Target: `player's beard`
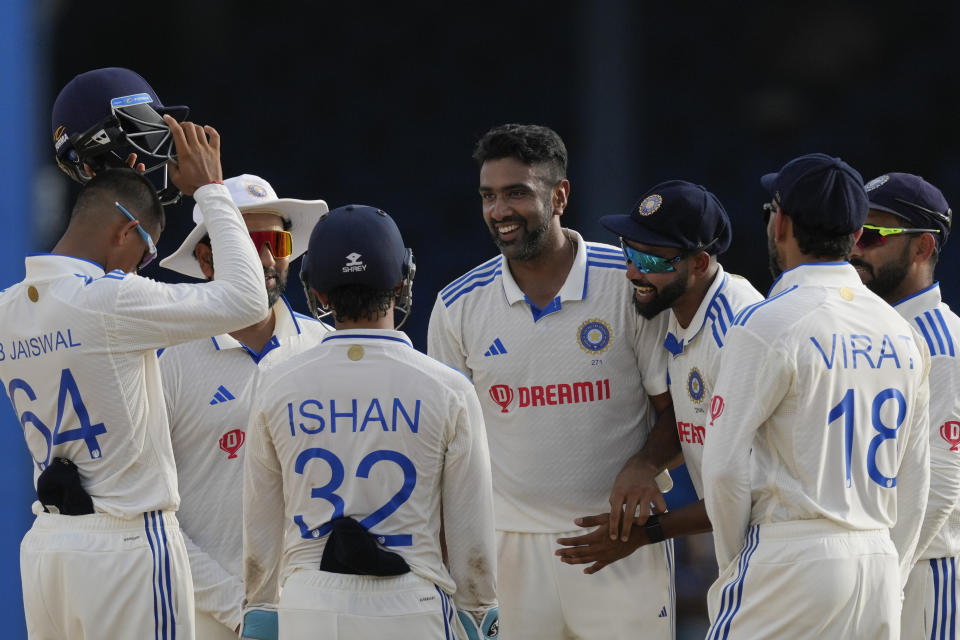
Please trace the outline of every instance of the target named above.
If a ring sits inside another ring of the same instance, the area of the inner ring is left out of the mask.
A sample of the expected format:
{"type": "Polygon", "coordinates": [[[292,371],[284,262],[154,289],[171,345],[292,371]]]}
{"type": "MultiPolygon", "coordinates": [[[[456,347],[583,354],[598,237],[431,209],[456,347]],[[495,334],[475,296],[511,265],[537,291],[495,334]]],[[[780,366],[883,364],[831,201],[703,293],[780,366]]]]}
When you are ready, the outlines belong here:
{"type": "MultiPolygon", "coordinates": [[[[632,298],[635,309],[637,313],[647,319],[651,319],[663,311],[672,307],[679,298],[685,294],[688,288],[686,274],[682,272],[679,276],[661,289],[654,288],[654,297],[650,302],[641,303],[637,300],[635,290],[632,298]]],[[[651,286],[648,282],[633,280],[634,285],[651,286]]]]}
{"type": "Polygon", "coordinates": [[[274,267],[268,267],[264,269],[264,277],[275,277],[275,284],[272,286],[267,286],[266,289],[268,297],[268,305],[271,309],[280,298],[286,287],[288,273],[288,269],[284,269],[282,272],[278,272],[274,267]]]}
{"type": "Polygon", "coordinates": [[[784,272],[783,261],[775,242],[773,236],[768,234],[768,251],[769,269],[775,281],[784,272]]]}
{"type": "Polygon", "coordinates": [[[904,249],[897,258],[882,265],[877,269],[868,263],[855,258],[850,259],[851,265],[865,270],[869,275],[869,279],[864,280],[864,284],[872,291],[885,300],[899,289],[908,274],[910,262],[910,243],[905,243],[904,249]]]}
{"type": "Polygon", "coordinates": [[[507,242],[501,240],[494,224],[489,224],[489,231],[494,242],[501,251],[508,259],[520,261],[532,260],[540,256],[547,242],[549,228],[553,217],[549,199],[544,204],[545,215],[539,225],[532,229],[527,228],[527,221],[522,217],[498,221],[498,223],[513,222],[520,224],[524,231],[519,239],[507,242]]]}

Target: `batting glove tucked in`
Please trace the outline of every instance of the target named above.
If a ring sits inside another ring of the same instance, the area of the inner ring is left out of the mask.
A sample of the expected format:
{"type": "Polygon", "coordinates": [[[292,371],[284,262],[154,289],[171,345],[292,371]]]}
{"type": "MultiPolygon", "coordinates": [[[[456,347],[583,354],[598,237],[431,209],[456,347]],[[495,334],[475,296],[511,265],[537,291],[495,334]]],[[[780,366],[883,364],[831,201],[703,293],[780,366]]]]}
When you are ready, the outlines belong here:
{"type": "Polygon", "coordinates": [[[478,612],[474,613],[458,610],[457,614],[460,621],[466,631],[468,640],[484,640],[497,639],[499,636],[499,608],[495,607],[482,612],[478,612]]]}
{"type": "Polygon", "coordinates": [[[276,609],[260,608],[251,608],[244,613],[243,622],[240,634],[240,639],[259,640],[278,640],[278,619],[276,609]]]}

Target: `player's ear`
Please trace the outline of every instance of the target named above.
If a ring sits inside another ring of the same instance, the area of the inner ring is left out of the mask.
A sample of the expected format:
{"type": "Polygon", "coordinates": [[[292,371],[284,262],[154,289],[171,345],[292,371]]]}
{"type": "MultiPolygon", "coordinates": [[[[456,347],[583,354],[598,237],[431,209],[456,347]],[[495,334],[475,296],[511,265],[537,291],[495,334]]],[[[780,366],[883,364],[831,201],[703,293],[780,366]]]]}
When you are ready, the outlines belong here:
{"type": "Polygon", "coordinates": [[[928,262],[935,251],[936,241],[932,233],[922,233],[915,239],[912,258],[914,262],[924,264],[928,262]]]}
{"type": "Polygon", "coordinates": [[[553,215],[561,215],[563,214],[568,203],[570,192],[570,182],[566,179],[562,179],[553,187],[552,199],[553,215]]]}
{"type": "Polygon", "coordinates": [[[197,260],[201,270],[208,279],[213,279],[214,275],[214,267],[213,263],[212,250],[211,246],[203,242],[198,242],[194,249],[194,255],[197,260]]]}

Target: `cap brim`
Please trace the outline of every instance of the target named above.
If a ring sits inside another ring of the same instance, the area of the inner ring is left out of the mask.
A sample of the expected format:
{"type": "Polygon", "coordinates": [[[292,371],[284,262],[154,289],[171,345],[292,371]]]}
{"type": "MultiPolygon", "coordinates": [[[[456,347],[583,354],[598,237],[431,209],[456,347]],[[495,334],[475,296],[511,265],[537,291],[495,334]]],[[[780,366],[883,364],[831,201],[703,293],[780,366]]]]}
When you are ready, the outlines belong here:
{"type": "Polygon", "coordinates": [[[890,207],[869,201],[868,202],[868,210],[875,210],[891,214],[898,218],[910,223],[912,224],[915,222],[910,217],[890,207]]]}
{"type": "Polygon", "coordinates": [[[686,249],[686,245],[675,239],[662,235],[639,224],[629,215],[618,214],[600,217],[600,223],[610,231],[622,238],[635,242],[656,246],[686,249]]]}
{"type": "Polygon", "coordinates": [[[775,189],[775,181],[779,174],[777,173],[769,173],[764,175],[760,178],[760,182],[764,189],[773,196],[775,189]]]}
{"type": "MultiPolygon", "coordinates": [[[[292,253],[288,260],[293,261],[307,251],[311,232],[322,215],[328,212],[328,207],[325,201],[321,200],[310,201],[293,199],[277,199],[252,206],[240,207],[241,213],[253,213],[260,212],[278,214],[291,222],[290,231],[292,238],[292,253]]],[[[189,234],[177,250],[159,262],[161,266],[195,278],[206,279],[194,254],[195,245],[208,233],[205,224],[200,222],[189,234]]]]}

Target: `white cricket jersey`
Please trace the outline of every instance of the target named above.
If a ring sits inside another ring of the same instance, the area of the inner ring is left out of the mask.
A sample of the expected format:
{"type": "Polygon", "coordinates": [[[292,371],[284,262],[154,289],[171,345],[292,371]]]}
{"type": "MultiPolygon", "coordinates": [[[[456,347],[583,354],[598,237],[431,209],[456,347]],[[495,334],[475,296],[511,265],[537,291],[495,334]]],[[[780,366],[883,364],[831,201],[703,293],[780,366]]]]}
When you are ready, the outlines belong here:
{"type": "Polygon", "coordinates": [[[452,282],[438,294],[429,325],[428,350],[430,355],[467,374],[475,384],[483,409],[492,459],[497,530],[546,533],[570,531],[575,517],[609,511],[609,494],[621,466],[642,447],[653,424],[653,410],[648,396],[666,393],[666,353],[662,346],[667,320],[666,312],[649,321],[637,315],[632,302],[633,288],[625,277],[625,262],[620,248],[584,241],[575,231],[563,230],[578,245],[574,263],[557,297],[542,311],[531,305],[499,255],[452,282]]]}
{"type": "Polygon", "coordinates": [[[178,518],[184,533],[192,571],[197,609],[208,613],[231,629],[240,624],[243,597],[242,572],[242,490],[245,435],[255,388],[261,372],[282,364],[285,359],[317,344],[332,329],[312,318],[295,312],[284,297],[274,308],[276,317],[274,334],[259,354],[227,334],[204,338],[163,350],[159,362],[181,497],[178,518]]]}
{"type": "Polygon", "coordinates": [[[698,497],[703,499],[703,485],[701,477],[703,446],[710,405],[726,334],[739,310],[764,298],[746,279],[734,274],[726,274],[719,263],[717,272],[699,307],[686,328],[680,326],[673,310],[669,314],[669,322],[664,347],[668,353],[668,380],[677,423],[677,428],[686,467],[698,497]]]}
{"type": "Polygon", "coordinates": [[[20,421],[35,467],[34,480],[55,456],[69,458],[78,466],[83,485],[92,498],[95,511],[127,519],[151,510],[175,510],[180,502],[156,350],[207,335],[242,328],[262,319],[267,313],[262,267],[245,225],[225,186],[209,185],[196,190],[195,197],[203,212],[215,251],[236,257],[224,263],[215,282],[192,284],[167,284],[117,270],[106,273],[98,263],[53,253],[26,257],[26,278],[0,294],[0,378],[20,421]]]}
{"type": "Polygon", "coordinates": [[[244,484],[244,576],[248,606],[276,602],[278,590],[293,569],[319,569],[332,518],[350,516],[378,537],[379,542],[403,557],[413,572],[452,594],[458,608],[473,611],[495,606],[496,557],[489,456],[480,407],[474,389],[463,375],[415,350],[404,333],[397,331],[359,329],[334,331],[317,347],[291,358],[265,376],[255,399],[248,434],[244,484]],[[442,510],[449,570],[443,564],[439,535],[442,510]]]}
{"type": "Polygon", "coordinates": [[[723,571],[743,547],[748,525],[825,518],[854,530],[888,529],[900,556],[904,580],[912,560],[929,487],[928,388],[929,355],[906,320],[863,285],[848,262],[803,264],[784,273],[774,284],[767,299],[743,309],[728,332],[710,410],[702,466],[707,511],[713,525],[718,565],[723,571]]]}
{"type": "Polygon", "coordinates": [[[919,560],[948,557],[960,555],[960,428],[960,342],[960,319],[941,299],[939,284],[935,284],[895,304],[894,308],[918,330],[931,354],[931,365],[929,378],[930,396],[930,493],[917,550],[919,560]]]}

